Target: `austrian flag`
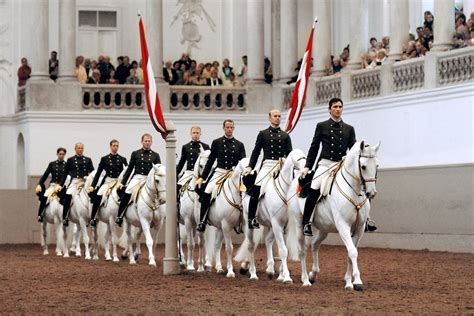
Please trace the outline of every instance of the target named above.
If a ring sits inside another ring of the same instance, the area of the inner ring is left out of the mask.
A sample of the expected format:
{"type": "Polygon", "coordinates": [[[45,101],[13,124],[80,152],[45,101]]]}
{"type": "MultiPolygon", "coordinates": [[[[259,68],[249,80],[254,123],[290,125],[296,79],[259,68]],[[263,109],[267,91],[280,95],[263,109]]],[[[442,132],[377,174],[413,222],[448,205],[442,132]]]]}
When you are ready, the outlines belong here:
{"type": "Polygon", "coordinates": [[[154,75],[151,63],[149,56],[142,18],[140,15],[139,21],[139,25],[140,41],[142,57],[142,64],[144,81],[145,89],[146,101],[148,112],[152,123],[155,129],[161,134],[164,139],[166,139],[168,133],[166,127],[155,82],[154,75]]]}
{"type": "Polygon", "coordinates": [[[317,18],[315,18],[311,32],[307,43],[307,47],[303,57],[297,80],[293,94],[290,103],[286,124],[286,132],[291,133],[296,126],[301,115],[304,105],[307,87],[309,79],[309,74],[311,66],[312,47],[313,39],[313,35],[317,18]]]}

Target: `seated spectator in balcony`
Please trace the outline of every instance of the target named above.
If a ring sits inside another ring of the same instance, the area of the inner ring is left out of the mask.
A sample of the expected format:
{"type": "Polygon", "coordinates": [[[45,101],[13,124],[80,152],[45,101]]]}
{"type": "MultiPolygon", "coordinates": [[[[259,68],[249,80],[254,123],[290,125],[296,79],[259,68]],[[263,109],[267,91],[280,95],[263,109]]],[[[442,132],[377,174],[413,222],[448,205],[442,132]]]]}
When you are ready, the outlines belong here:
{"type": "Polygon", "coordinates": [[[379,45],[376,38],[374,37],[372,37],[369,42],[370,44],[367,53],[367,55],[371,53],[376,53],[379,47],[379,45]]]}
{"type": "Polygon", "coordinates": [[[202,76],[202,68],[198,65],[195,70],[194,76],[191,77],[191,81],[193,82],[193,85],[202,86],[208,85],[207,84],[207,79],[202,76]]]}
{"type": "Polygon", "coordinates": [[[217,69],[213,67],[213,68],[211,71],[211,78],[206,79],[207,81],[207,85],[210,86],[221,86],[223,83],[222,78],[221,80],[218,76],[218,71],[217,69]]]}
{"type": "Polygon", "coordinates": [[[105,60],[106,63],[110,71],[111,70],[116,70],[114,65],[111,62],[111,57],[109,56],[104,56],[105,60]]]}
{"type": "Polygon", "coordinates": [[[347,45],[343,50],[343,51],[340,56],[340,65],[341,67],[345,67],[349,61],[350,53],[349,45],[347,45]]]}
{"type": "MultiPolygon", "coordinates": [[[[116,77],[120,84],[124,84],[129,76],[131,75],[131,71],[132,65],[131,67],[130,61],[128,56],[124,56],[123,59],[123,64],[119,65],[117,68],[115,77],[116,77]]],[[[136,70],[135,72],[135,77],[136,75],[136,70]]]]}
{"type": "Polygon", "coordinates": [[[196,60],[191,60],[190,63],[190,68],[188,69],[191,73],[192,76],[194,76],[196,67],[197,67],[197,63],[196,60]]]}
{"type": "Polygon", "coordinates": [[[136,85],[140,84],[140,81],[137,75],[137,73],[135,69],[131,69],[130,71],[130,75],[126,78],[126,82],[124,83],[132,85],[136,85]]]}
{"type": "Polygon", "coordinates": [[[94,69],[92,73],[92,77],[89,78],[87,82],[89,84],[100,84],[101,73],[98,69],[94,69]]]}
{"type": "Polygon", "coordinates": [[[98,64],[96,60],[92,60],[90,64],[90,68],[88,74],[88,78],[92,78],[93,74],[94,69],[95,70],[98,70],[97,66],[98,64]]]}
{"type": "Polygon", "coordinates": [[[165,81],[169,83],[169,85],[175,85],[178,80],[178,75],[176,71],[172,66],[172,65],[171,61],[167,61],[165,64],[165,68],[163,68],[163,76],[165,81]]]}
{"type": "Polygon", "coordinates": [[[17,73],[18,79],[18,86],[22,86],[26,85],[27,80],[30,78],[32,70],[31,69],[28,64],[27,58],[21,58],[21,65],[18,69],[17,73]]]}
{"type": "Polygon", "coordinates": [[[376,58],[369,64],[367,68],[374,68],[378,66],[380,66],[386,62],[387,58],[387,51],[384,49],[382,48],[377,51],[376,58]]]}
{"type": "Polygon", "coordinates": [[[470,28],[470,37],[467,41],[466,39],[466,45],[469,46],[474,46],[474,26],[470,28]]]}
{"type": "Polygon", "coordinates": [[[415,41],[409,41],[401,57],[401,60],[405,60],[410,59],[416,57],[415,41]]]}
{"type": "Polygon", "coordinates": [[[369,52],[371,53],[365,54],[362,57],[362,69],[371,68],[371,64],[376,58],[376,52],[369,52]]]}
{"type": "MultiPolygon", "coordinates": [[[[178,81],[178,83],[176,84],[183,85],[193,85],[193,83],[190,71],[184,71],[182,80],[178,81]]],[[[185,65],[181,65],[184,67],[185,69],[185,65]]]]}
{"type": "Polygon", "coordinates": [[[98,59],[97,68],[99,70],[100,74],[100,83],[105,83],[110,74],[111,68],[110,70],[111,66],[110,63],[108,63],[105,57],[106,56],[100,55],[98,59]]]}
{"type": "Polygon", "coordinates": [[[433,14],[429,11],[425,11],[424,14],[424,27],[429,27],[432,31],[433,27],[433,24],[434,18],[433,14]]]}
{"type": "Polygon", "coordinates": [[[206,63],[203,69],[203,71],[202,76],[207,79],[211,77],[211,72],[212,64],[210,63],[206,63]]]}
{"type": "Polygon", "coordinates": [[[88,79],[86,71],[83,65],[84,57],[82,56],[78,56],[77,58],[76,56],[75,74],[78,80],[81,84],[85,84],[86,83],[88,79]]]}
{"type": "Polygon", "coordinates": [[[217,70],[217,74],[218,78],[222,79],[224,78],[224,74],[222,72],[222,68],[220,68],[220,63],[217,61],[213,61],[212,66],[213,68],[217,70]]]}
{"type": "Polygon", "coordinates": [[[119,84],[119,82],[115,77],[115,72],[116,71],[112,70],[111,69],[109,77],[106,81],[107,84],[119,84]]]}
{"type": "Polygon", "coordinates": [[[467,26],[469,29],[470,30],[472,29],[474,22],[474,12],[471,12],[470,17],[467,22],[467,26]]]}
{"type": "Polygon", "coordinates": [[[423,57],[427,53],[427,49],[424,46],[421,41],[416,41],[415,44],[415,52],[414,57],[423,57]]]}
{"type": "Polygon", "coordinates": [[[424,32],[423,31],[423,27],[419,26],[421,27],[417,27],[416,32],[417,32],[417,36],[416,40],[418,41],[419,40],[423,41],[424,32]]]}
{"type": "Polygon", "coordinates": [[[247,66],[248,60],[247,55],[243,55],[245,56],[242,56],[242,60],[243,64],[240,68],[238,75],[239,79],[242,83],[245,83],[247,81],[247,77],[248,65],[247,66]]]}
{"type": "Polygon", "coordinates": [[[56,51],[52,51],[50,54],[49,65],[49,70],[50,78],[55,81],[56,80],[58,76],[58,72],[59,66],[58,67],[59,62],[57,58],[57,53],[56,51]]]}
{"type": "Polygon", "coordinates": [[[341,71],[343,67],[342,67],[340,58],[333,58],[335,57],[331,55],[330,60],[331,58],[329,66],[327,70],[327,75],[333,75],[338,73],[341,72],[341,71]]]}
{"type": "Polygon", "coordinates": [[[266,82],[266,83],[271,84],[273,77],[271,61],[270,62],[269,58],[265,57],[264,62],[264,78],[266,82]]]}
{"type": "Polygon", "coordinates": [[[223,66],[222,68],[223,78],[221,79],[225,80],[229,80],[230,75],[233,71],[233,69],[230,65],[230,63],[229,59],[225,58],[223,61],[223,66]]]}
{"type": "Polygon", "coordinates": [[[388,53],[390,49],[390,40],[388,36],[386,36],[382,38],[382,42],[380,46],[381,48],[385,49],[386,53],[388,53]]]}
{"type": "Polygon", "coordinates": [[[433,41],[433,36],[432,29],[426,26],[425,26],[423,30],[423,44],[425,48],[429,51],[429,41],[433,41]]]}
{"type": "Polygon", "coordinates": [[[84,66],[87,77],[89,77],[89,73],[91,65],[89,64],[91,64],[91,60],[88,58],[86,58],[83,63],[83,68],[84,66]]]}
{"type": "Polygon", "coordinates": [[[241,87],[242,85],[240,81],[238,80],[236,75],[232,72],[229,76],[229,80],[227,80],[223,81],[223,86],[230,87],[241,87]]]}

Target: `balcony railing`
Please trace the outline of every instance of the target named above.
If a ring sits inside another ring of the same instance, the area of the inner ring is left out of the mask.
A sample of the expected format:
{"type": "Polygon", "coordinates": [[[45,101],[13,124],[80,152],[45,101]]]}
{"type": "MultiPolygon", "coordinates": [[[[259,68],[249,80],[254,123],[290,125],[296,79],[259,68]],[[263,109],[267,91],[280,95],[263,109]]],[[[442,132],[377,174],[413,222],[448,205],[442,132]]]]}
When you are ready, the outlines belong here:
{"type": "Polygon", "coordinates": [[[242,87],[223,87],[219,86],[215,87],[205,86],[170,86],[170,110],[220,110],[218,111],[229,110],[234,111],[245,110],[247,106],[246,101],[246,88],[242,87]]]}
{"type": "Polygon", "coordinates": [[[401,92],[410,91],[423,88],[424,84],[424,57],[412,59],[399,62],[395,63],[392,68],[393,84],[393,91],[397,93],[397,92],[401,92]]]}
{"type": "Polygon", "coordinates": [[[474,46],[469,48],[461,49],[451,51],[444,53],[438,57],[438,84],[441,86],[465,82],[473,80],[474,66],[474,46]]]}
{"type": "Polygon", "coordinates": [[[327,104],[331,98],[341,98],[341,78],[338,74],[334,76],[324,77],[318,79],[314,81],[315,89],[315,104],[327,104]]]}
{"type": "Polygon", "coordinates": [[[24,86],[20,86],[22,87],[18,87],[17,106],[16,112],[18,112],[25,111],[26,101],[26,87],[24,86]]]}
{"type": "Polygon", "coordinates": [[[82,105],[84,109],[109,109],[114,108],[118,109],[135,108],[143,108],[145,102],[144,89],[143,85],[127,85],[105,84],[96,85],[94,84],[84,84],[82,87],[82,105]]]}
{"type": "Polygon", "coordinates": [[[359,99],[372,97],[380,95],[381,91],[381,79],[380,68],[376,68],[374,69],[370,69],[354,71],[351,73],[352,99],[359,99]]]}
{"type": "Polygon", "coordinates": [[[295,86],[294,82],[293,84],[287,85],[283,85],[282,88],[283,99],[283,103],[282,107],[285,109],[288,109],[291,101],[292,96],[294,92],[295,86]]]}

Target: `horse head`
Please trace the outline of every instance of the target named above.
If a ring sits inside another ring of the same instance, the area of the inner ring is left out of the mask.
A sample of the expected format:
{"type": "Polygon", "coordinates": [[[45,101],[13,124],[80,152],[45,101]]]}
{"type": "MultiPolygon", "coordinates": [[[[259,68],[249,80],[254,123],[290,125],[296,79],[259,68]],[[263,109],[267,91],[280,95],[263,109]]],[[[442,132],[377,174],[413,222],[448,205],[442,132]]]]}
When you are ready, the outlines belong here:
{"type": "Polygon", "coordinates": [[[158,200],[159,204],[165,204],[166,202],[166,194],[165,196],[166,188],[166,169],[164,165],[160,164],[154,164],[152,169],[150,172],[149,177],[152,176],[153,180],[154,189],[155,189],[158,196],[158,200]]]}
{"type": "Polygon", "coordinates": [[[362,189],[368,198],[374,198],[377,192],[376,189],[377,172],[379,164],[377,157],[377,153],[380,146],[380,142],[373,146],[370,145],[364,141],[355,144],[349,153],[353,155],[352,165],[352,169],[355,175],[359,178],[362,189]]]}
{"type": "Polygon", "coordinates": [[[235,167],[234,170],[234,174],[238,175],[240,177],[247,165],[248,167],[250,160],[250,159],[246,157],[244,159],[243,157],[235,167]]]}
{"type": "Polygon", "coordinates": [[[302,170],[305,167],[306,163],[306,156],[303,152],[302,150],[298,149],[293,149],[288,156],[287,161],[291,161],[292,164],[294,169],[298,170],[302,170]]]}
{"type": "Polygon", "coordinates": [[[211,151],[209,150],[202,150],[198,158],[194,167],[194,176],[197,178],[199,178],[203,171],[207,162],[211,151]]]}

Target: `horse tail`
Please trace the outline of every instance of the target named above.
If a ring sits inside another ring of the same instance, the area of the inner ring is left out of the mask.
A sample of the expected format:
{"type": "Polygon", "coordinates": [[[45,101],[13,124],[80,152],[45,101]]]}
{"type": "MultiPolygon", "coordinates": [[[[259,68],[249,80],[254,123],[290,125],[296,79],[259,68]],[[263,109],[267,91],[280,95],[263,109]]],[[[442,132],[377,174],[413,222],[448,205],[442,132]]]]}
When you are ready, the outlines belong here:
{"type": "Polygon", "coordinates": [[[118,246],[124,249],[127,249],[128,245],[128,237],[126,232],[127,228],[127,225],[129,225],[127,221],[124,221],[122,233],[118,241],[118,246]]]}
{"type": "Polygon", "coordinates": [[[298,261],[299,259],[300,246],[298,240],[297,224],[297,220],[294,213],[293,212],[291,207],[289,207],[289,218],[287,228],[286,241],[288,252],[288,259],[292,261],[298,261]]]}
{"type": "MultiPolygon", "coordinates": [[[[244,240],[240,246],[236,255],[234,258],[235,261],[242,262],[248,262],[250,259],[250,254],[248,250],[249,245],[249,241],[247,235],[246,235],[244,240]]],[[[260,243],[267,228],[265,226],[264,228],[256,230],[255,229],[253,233],[254,245],[254,252],[260,243]]]]}

